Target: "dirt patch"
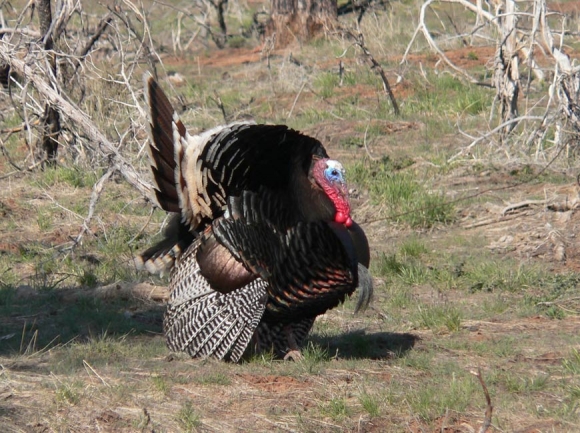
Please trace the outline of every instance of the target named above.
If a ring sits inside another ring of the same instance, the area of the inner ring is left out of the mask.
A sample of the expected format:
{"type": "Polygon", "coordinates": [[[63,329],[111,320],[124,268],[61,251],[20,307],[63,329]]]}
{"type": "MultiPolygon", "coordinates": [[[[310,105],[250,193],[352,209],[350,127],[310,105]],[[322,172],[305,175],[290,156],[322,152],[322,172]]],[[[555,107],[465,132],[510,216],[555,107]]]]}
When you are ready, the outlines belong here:
{"type": "MultiPolygon", "coordinates": [[[[217,68],[233,67],[251,63],[260,62],[263,58],[261,46],[256,48],[225,48],[211,53],[211,56],[199,56],[193,59],[185,59],[172,56],[168,56],[163,59],[165,65],[175,68],[186,65],[193,66],[197,64],[201,66],[209,66],[217,68]]],[[[278,56],[283,55],[284,51],[277,50],[270,53],[270,56],[278,56]]]]}
{"type": "Polygon", "coordinates": [[[559,12],[568,16],[569,19],[577,17],[580,13],[580,4],[576,1],[565,1],[561,2],[548,2],[548,10],[559,12]]]}
{"type": "MultiPolygon", "coordinates": [[[[536,316],[529,318],[522,318],[515,321],[500,322],[476,321],[465,321],[463,325],[471,330],[476,332],[476,339],[483,339],[486,334],[488,339],[498,335],[516,335],[529,332],[551,335],[557,330],[562,330],[567,332],[580,334],[580,317],[571,316],[560,320],[554,320],[541,316],[536,316]]],[[[551,359],[559,354],[546,354],[544,355],[538,355],[540,358],[551,359]]]]}
{"type": "Polygon", "coordinates": [[[397,121],[382,120],[364,121],[346,121],[334,121],[320,122],[316,126],[309,128],[305,128],[302,132],[320,140],[330,152],[334,158],[347,160],[353,158],[358,155],[363,147],[363,142],[353,142],[354,137],[364,138],[365,130],[372,127],[376,135],[378,130],[380,135],[388,135],[394,139],[399,136],[401,137],[407,132],[419,130],[424,126],[419,122],[397,121]]]}
{"type": "Polygon", "coordinates": [[[269,392],[284,393],[295,390],[310,387],[312,384],[307,381],[298,379],[288,376],[277,376],[271,375],[265,376],[246,374],[239,374],[238,377],[251,386],[258,389],[269,392]]]}
{"type": "MultiPolygon", "coordinates": [[[[464,69],[467,69],[479,66],[483,64],[492,64],[496,49],[496,46],[483,46],[477,47],[474,46],[470,47],[466,47],[453,50],[448,50],[444,52],[447,58],[454,64],[464,69]]],[[[429,53],[425,54],[409,54],[407,58],[409,62],[418,64],[420,63],[431,68],[435,67],[436,63],[441,63],[440,57],[435,53],[429,53]]]]}
{"type": "Polygon", "coordinates": [[[418,420],[414,420],[409,423],[409,431],[415,433],[433,432],[434,433],[464,433],[470,431],[477,431],[480,425],[469,419],[460,417],[451,413],[444,417],[440,417],[432,422],[430,425],[426,425],[418,420]]]}

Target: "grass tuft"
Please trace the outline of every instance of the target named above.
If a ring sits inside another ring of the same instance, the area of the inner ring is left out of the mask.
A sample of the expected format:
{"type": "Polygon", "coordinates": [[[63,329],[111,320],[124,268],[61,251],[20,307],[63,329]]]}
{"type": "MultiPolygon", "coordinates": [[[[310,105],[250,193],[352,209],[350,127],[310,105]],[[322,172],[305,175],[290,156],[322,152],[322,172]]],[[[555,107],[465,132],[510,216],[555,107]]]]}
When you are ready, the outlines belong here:
{"type": "Polygon", "coordinates": [[[327,403],[323,404],[321,408],[321,412],[325,415],[336,421],[341,421],[349,416],[352,410],[348,407],[347,402],[345,397],[332,397],[327,403]]]}
{"type": "Polygon", "coordinates": [[[55,394],[56,399],[57,403],[65,403],[73,406],[79,404],[81,400],[82,390],[82,383],[78,381],[73,381],[71,382],[61,383],[57,388],[55,394]]]}
{"type": "Polygon", "coordinates": [[[380,396],[375,393],[371,393],[364,390],[359,394],[359,401],[364,410],[368,413],[371,418],[379,417],[380,413],[380,407],[381,405],[380,396]]]}
{"type": "Polygon", "coordinates": [[[176,418],[183,431],[188,432],[192,432],[197,430],[201,425],[200,415],[195,410],[191,401],[187,400],[182,405],[176,416],[176,418]]]}
{"type": "Polygon", "coordinates": [[[205,374],[202,376],[198,376],[194,379],[196,383],[203,385],[219,385],[226,386],[231,384],[231,380],[229,376],[222,372],[216,372],[209,374],[205,374]]]}
{"type": "Polygon", "coordinates": [[[436,305],[423,306],[419,305],[418,314],[418,325],[435,331],[439,331],[444,328],[450,332],[456,332],[460,330],[462,316],[461,312],[457,307],[449,305],[440,306],[436,305]]]}
{"type": "Polygon", "coordinates": [[[444,194],[430,191],[418,181],[415,175],[409,172],[397,171],[396,166],[388,159],[376,162],[371,162],[369,166],[362,162],[358,162],[348,168],[349,178],[356,184],[369,190],[374,203],[386,206],[389,218],[397,222],[408,224],[411,228],[428,228],[438,223],[451,223],[454,218],[454,206],[447,201],[444,194]]]}

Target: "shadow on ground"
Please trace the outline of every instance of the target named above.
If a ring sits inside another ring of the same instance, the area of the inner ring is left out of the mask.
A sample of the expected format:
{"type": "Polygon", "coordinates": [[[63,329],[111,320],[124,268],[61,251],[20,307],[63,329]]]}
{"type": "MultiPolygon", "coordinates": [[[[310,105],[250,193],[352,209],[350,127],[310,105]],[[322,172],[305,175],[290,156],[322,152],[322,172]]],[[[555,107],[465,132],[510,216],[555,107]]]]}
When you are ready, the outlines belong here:
{"type": "Polygon", "coordinates": [[[312,334],[309,339],[313,344],[318,345],[328,350],[328,354],[333,357],[337,354],[340,359],[371,359],[376,360],[397,358],[403,356],[414,347],[416,343],[420,338],[415,335],[407,333],[395,333],[387,332],[367,333],[363,330],[357,330],[334,336],[325,336],[316,334],[312,334]]]}
{"type": "Polygon", "coordinates": [[[62,295],[73,291],[82,292],[82,288],[58,289],[42,289],[24,292],[21,290],[4,288],[0,297],[0,356],[32,353],[74,340],[81,341],[102,336],[118,337],[126,335],[157,335],[162,333],[162,317],[165,306],[137,299],[101,299],[89,296],[85,297],[81,295],[70,299],[62,295]]]}

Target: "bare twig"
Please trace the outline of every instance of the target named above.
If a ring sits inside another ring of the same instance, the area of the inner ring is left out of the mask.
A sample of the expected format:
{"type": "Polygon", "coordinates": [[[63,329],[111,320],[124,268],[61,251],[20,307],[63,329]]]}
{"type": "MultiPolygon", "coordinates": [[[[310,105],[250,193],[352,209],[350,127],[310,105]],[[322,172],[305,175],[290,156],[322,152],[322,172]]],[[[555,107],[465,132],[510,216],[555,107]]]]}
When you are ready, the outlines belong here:
{"type": "Polygon", "coordinates": [[[89,363],[89,362],[83,359],[83,364],[88,374],[89,372],[89,371],[93,373],[105,386],[110,387],[110,384],[103,379],[97,372],[89,363]]]}
{"type": "Polygon", "coordinates": [[[6,34],[18,34],[27,36],[33,38],[40,38],[40,33],[36,31],[26,28],[0,28],[0,36],[6,34]]]}
{"type": "Polygon", "coordinates": [[[448,159],[448,163],[453,161],[463,155],[467,153],[480,142],[489,138],[500,131],[504,128],[510,124],[515,122],[519,122],[523,120],[532,121],[545,121],[545,117],[541,116],[521,116],[516,118],[507,120],[492,130],[478,138],[474,140],[466,147],[448,159]]]}
{"type": "Polygon", "coordinates": [[[108,27],[113,18],[113,14],[109,13],[104,17],[102,19],[94,33],[84,46],[83,48],[78,51],[77,55],[82,58],[86,56],[93,47],[98,40],[104,33],[108,27]]]}
{"type": "Polygon", "coordinates": [[[82,238],[87,231],[90,231],[89,224],[91,220],[95,210],[96,205],[98,201],[103,190],[105,184],[116,170],[119,168],[114,166],[109,168],[105,174],[94,184],[92,192],[87,216],[84,220],[81,230],[75,239],[71,248],[73,248],[81,242],[82,238]]]}
{"type": "Polygon", "coordinates": [[[306,84],[306,80],[305,82],[304,80],[295,98],[292,106],[287,117],[286,116],[286,120],[289,120],[292,115],[293,111],[300,96],[306,84]]]}
{"type": "Polygon", "coordinates": [[[226,112],[225,107],[222,100],[217,91],[214,91],[216,105],[217,105],[221,112],[225,123],[229,122],[228,121],[228,117],[226,112]]]}
{"type": "MultiPolygon", "coordinates": [[[[42,135],[39,141],[41,147],[45,152],[47,159],[48,165],[55,165],[58,148],[58,137],[61,131],[60,118],[59,112],[53,107],[47,104],[43,116],[43,130],[42,135]]],[[[40,0],[36,2],[40,24],[40,30],[43,37],[43,48],[48,54],[49,73],[52,80],[56,81],[57,68],[56,67],[56,55],[53,51],[54,44],[53,35],[53,29],[57,22],[53,20],[50,0],[40,0]]]]}
{"type": "Polygon", "coordinates": [[[430,32],[426,24],[426,19],[425,17],[427,9],[431,7],[431,4],[435,1],[445,1],[443,0],[427,0],[422,6],[420,11],[419,24],[416,29],[412,38],[408,45],[406,50],[400,63],[401,65],[407,61],[407,57],[414,42],[418,34],[421,32],[427,41],[429,45],[447,65],[473,83],[478,83],[478,81],[468,73],[451,62],[448,58],[435,42],[432,37],[430,32]]]}
{"type": "Polygon", "coordinates": [[[349,29],[343,29],[341,32],[353,40],[354,44],[360,48],[368,62],[370,63],[372,69],[376,70],[380,76],[382,81],[384,91],[391,101],[395,115],[400,116],[400,110],[385,73],[381,65],[377,62],[372,54],[366,46],[364,40],[364,34],[359,30],[355,33],[349,29]]]}
{"type": "Polygon", "coordinates": [[[479,433],[485,433],[491,425],[493,408],[488,390],[486,385],[483,379],[480,368],[478,368],[477,371],[471,371],[471,374],[475,375],[478,379],[482,387],[486,400],[487,405],[486,408],[484,421],[482,425],[479,430],[479,433]]]}

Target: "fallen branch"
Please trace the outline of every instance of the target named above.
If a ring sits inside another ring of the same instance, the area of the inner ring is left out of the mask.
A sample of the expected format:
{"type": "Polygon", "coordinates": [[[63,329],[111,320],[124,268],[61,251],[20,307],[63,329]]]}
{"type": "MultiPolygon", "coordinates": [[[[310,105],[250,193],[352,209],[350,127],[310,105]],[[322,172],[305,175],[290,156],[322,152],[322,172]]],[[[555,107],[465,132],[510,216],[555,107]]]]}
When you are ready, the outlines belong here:
{"type": "MultiPolygon", "coordinates": [[[[163,303],[168,301],[170,292],[168,288],[163,286],[158,286],[143,282],[140,283],[119,282],[89,289],[80,289],[76,288],[72,289],[64,288],[54,292],[49,296],[56,296],[64,302],[75,302],[81,299],[92,298],[96,298],[105,300],[110,299],[133,299],[135,298],[163,303]]],[[[27,285],[16,287],[15,294],[16,298],[29,300],[35,297],[39,297],[46,296],[46,293],[38,291],[27,285]]]]}
{"type": "Polygon", "coordinates": [[[549,307],[552,306],[556,306],[564,311],[575,315],[580,314],[580,311],[567,308],[561,305],[567,302],[576,301],[580,300],[580,297],[572,297],[570,298],[564,299],[557,301],[549,301],[539,302],[535,305],[538,306],[545,306],[549,307]]]}
{"type": "Polygon", "coordinates": [[[145,198],[153,203],[157,203],[152,193],[152,186],[143,180],[141,176],[137,173],[132,165],[121,156],[112,142],[105,136],[85,113],[73,104],[65,99],[43,79],[40,73],[36,73],[30,65],[14,56],[5,44],[0,43],[0,59],[9,64],[12,68],[34,84],[38,92],[46,98],[47,102],[56,108],[61,114],[69,119],[76,127],[81,128],[90,139],[97,144],[97,148],[103,157],[108,158],[112,158],[114,164],[129,184],[139,191],[145,198]]]}
{"type": "Polygon", "coordinates": [[[545,121],[546,117],[544,116],[519,116],[519,117],[507,120],[492,130],[478,138],[474,140],[466,147],[448,159],[447,163],[451,162],[463,155],[474,147],[480,142],[492,136],[500,131],[507,126],[513,123],[519,122],[523,120],[541,121],[545,121]]]}
{"type": "Polygon", "coordinates": [[[543,199],[545,200],[527,200],[513,204],[511,204],[507,206],[502,210],[501,215],[504,216],[509,212],[525,207],[527,207],[531,205],[542,204],[546,204],[550,202],[550,200],[543,199]]]}
{"type": "Polygon", "coordinates": [[[514,216],[500,218],[494,217],[483,220],[470,224],[463,226],[460,227],[463,229],[469,229],[476,228],[480,227],[497,223],[502,223],[515,219],[519,218],[519,215],[512,215],[514,216]]]}
{"type": "MultiPolygon", "coordinates": [[[[85,45],[77,54],[80,57],[85,57],[89,52],[108,27],[113,17],[112,13],[110,13],[104,17],[99,24],[96,30],[94,35],[89,39],[85,45]]],[[[77,69],[80,65],[80,61],[77,65],[77,69]]]]}
{"type": "Polygon", "coordinates": [[[40,33],[36,31],[28,29],[29,28],[0,28],[0,36],[1,36],[5,34],[19,34],[33,38],[37,39],[41,37],[40,33]]]}

